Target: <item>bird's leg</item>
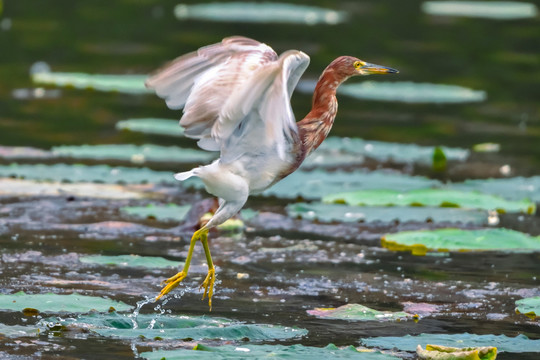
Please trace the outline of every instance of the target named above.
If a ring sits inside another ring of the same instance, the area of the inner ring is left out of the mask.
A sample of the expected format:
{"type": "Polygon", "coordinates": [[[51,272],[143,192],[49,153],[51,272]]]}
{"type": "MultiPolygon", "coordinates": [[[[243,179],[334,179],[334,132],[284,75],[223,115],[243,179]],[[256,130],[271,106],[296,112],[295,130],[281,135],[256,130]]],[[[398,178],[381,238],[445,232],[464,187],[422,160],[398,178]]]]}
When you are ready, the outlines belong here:
{"type": "Polygon", "coordinates": [[[206,232],[201,234],[201,242],[203,246],[205,253],[207,261],[208,267],[208,273],[205,279],[199,288],[204,288],[204,293],[202,299],[208,296],[208,302],[211,312],[212,308],[212,300],[215,278],[215,270],[211,256],[210,251],[208,244],[208,235],[207,237],[208,232],[206,232]]]}
{"type": "Polygon", "coordinates": [[[172,277],[164,281],[163,283],[167,284],[161,291],[159,295],[156,297],[155,301],[159,300],[163,296],[169,293],[172,289],[176,288],[179,284],[187,275],[189,268],[195,244],[203,235],[206,239],[208,230],[203,228],[195,231],[191,239],[190,246],[188,252],[183,269],[183,270],[172,277]]]}

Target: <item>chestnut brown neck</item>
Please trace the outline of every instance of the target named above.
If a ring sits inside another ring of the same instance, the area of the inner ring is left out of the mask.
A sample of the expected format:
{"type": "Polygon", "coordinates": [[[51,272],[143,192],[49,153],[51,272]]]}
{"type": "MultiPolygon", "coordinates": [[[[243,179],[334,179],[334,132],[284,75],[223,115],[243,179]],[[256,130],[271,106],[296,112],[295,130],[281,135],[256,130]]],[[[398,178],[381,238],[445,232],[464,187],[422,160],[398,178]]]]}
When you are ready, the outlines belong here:
{"type": "Polygon", "coordinates": [[[316,85],[313,97],[312,108],[305,118],[297,123],[301,142],[302,149],[301,153],[303,157],[300,162],[320,145],[327,136],[332,126],[337,113],[338,105],[336,97],[336,91],[339,85],[350,76],[343,74],[339,71],[339,57],[327,67],[323,72],[316,85]]]}

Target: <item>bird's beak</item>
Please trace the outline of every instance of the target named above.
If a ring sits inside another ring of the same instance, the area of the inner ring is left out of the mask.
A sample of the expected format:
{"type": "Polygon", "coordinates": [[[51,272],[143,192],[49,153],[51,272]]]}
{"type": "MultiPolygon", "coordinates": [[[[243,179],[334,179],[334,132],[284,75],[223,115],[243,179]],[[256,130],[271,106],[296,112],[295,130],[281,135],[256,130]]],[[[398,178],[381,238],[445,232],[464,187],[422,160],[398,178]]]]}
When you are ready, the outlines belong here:
{"type": "Polygon", "coordinates": [[[371,74],[386,74],[399,73],[399,71],[395,69],[379,65],[368,63],[365,64],[365,65],[359,68],[359,69],[362,73],[366,75],[371,74]]]}

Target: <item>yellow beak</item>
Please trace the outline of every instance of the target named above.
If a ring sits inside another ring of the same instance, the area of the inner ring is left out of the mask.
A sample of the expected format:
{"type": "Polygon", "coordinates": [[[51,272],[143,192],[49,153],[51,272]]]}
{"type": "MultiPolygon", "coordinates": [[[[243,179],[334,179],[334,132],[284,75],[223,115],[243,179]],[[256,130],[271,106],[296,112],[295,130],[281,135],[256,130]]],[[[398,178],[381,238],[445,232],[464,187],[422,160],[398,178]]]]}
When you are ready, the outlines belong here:
{"type": "Polygon", "coordinates": [[[383,66],[369,63],[366,63],[365,65],[359,68],[364,74],[386,74],[399,73],[399,71],[395,69],[388,67],[383,66]]]}

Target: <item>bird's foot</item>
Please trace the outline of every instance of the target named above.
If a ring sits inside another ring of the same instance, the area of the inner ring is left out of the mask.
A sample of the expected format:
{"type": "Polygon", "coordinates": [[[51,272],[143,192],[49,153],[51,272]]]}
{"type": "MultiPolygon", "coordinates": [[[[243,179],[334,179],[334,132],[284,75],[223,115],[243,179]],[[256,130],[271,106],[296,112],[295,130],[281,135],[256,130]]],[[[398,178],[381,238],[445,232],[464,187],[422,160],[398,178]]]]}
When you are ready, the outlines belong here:
{"type": "Polygon", "coordinates": [[[202,299],[205,299],[205,297],[208,297],[208,302],[210,310],[211,312],[212,308],[212,299],[214,286],[215,278],[215,268],[213,267],[208,270],[208,273],[205,279],[201,285],[200,284],[200,288],[201,290],[204,286],[204,293],[202,299]]]}
{"type": "Polygon", "coordinates": [[[169,293],[172,289],[176,288],[179,284],[187,275],[187,273],[183,271],[181,271],[172,277],[162,282],[163,284],[167,284],[161,291],[159,295],[156,297],[155,301],[159,300],[161,297],[169,293]]]}

